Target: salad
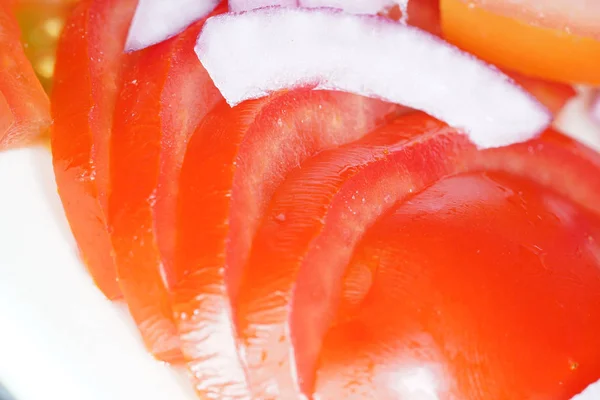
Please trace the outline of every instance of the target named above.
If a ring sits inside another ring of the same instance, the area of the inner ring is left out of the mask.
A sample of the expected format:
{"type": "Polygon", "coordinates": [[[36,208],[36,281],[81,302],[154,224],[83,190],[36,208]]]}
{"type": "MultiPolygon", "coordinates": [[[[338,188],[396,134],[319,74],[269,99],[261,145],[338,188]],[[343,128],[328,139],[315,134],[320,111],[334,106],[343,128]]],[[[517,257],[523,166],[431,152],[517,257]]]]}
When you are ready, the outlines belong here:
{"type": "Polygon", "coordinates": [[[599,8],[580,0],[572,4],[478,0],[346,0],[171,0],[16,0],[1,4],[0,15],[5,66],[0,75],[0,148],[8,150],[33,143],[49,133],[54,178],[69,228],[87,272],[103,296],[126,308],[147,351],[159,362],[185,368],[198,399],[525,399],[588,400],[600,398],[600,154],[590,146],[565,135],[558,126],[573,104],[585,102],[585,121],[599,120],[600,53],[599,8]],[[47,36],[34,33],[39,19],[47,36]]]}

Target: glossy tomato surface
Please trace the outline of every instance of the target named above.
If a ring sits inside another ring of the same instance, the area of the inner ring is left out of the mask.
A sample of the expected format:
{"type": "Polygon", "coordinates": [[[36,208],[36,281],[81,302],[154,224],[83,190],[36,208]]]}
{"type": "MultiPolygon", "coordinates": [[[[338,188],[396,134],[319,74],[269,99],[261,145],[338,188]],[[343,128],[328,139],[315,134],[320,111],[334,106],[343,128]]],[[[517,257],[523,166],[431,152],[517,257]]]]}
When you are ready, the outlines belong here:
{"type": "Polygon", "coordinates": [[[289,388],[300,387],[304,393],[310,394],[315,364],[323,337],[336,310],[341,288],[339,282],[355,246],[365,229],[384,212],[408,194],[462,168],[462,161],[474,148],[462,134],[425,114],[418,112],[401,117],[356,142],[323,152],[303,163],[301,167],[293,171],[276,191],[265,213],[265,217],[255,237],[236,306],[237,322],[248,364],[248,375],[257,397],[293,398],[289,388]]]}
{"type": "Polygon", "coordinates": [[[82,0],[77,6],[68,21],[58,46],[54,86],[52,93],[52,114],[54,121],[51,138],[54,170],[59,193],[72,231],[77,241],[83,259],[100,289],[110,298],[120,297],[121,293],[117,282],[105,212],[109,187],[109,144],[115,103],[120,85],[122,68],[129,57],[123,53],[127,32],[138,0],[82,0]]]}
{"type": "Polygon", "coordinates": [[[0,149],[20,146],[29,143],[49,128],[51,122],[49,100],[37,78],[31,65],[25,55],[23,46],[20,39],[21,33],[10,2],[4,1],[0,5],[0,149]]]}
{"type": "Polygon", "coordinates": [[[173,271],[167,271],[168,279],[176,283],[172,287],[175,313],[182,341],[183,352],[196,379],[196,387],[202,396],[248,396],[246,378],[238,351],[232,318],[231,301],[235,302],[243,268],[256,230],[272,193],[291,169],[319,151],[358,139],[383,122],[397,107],[379,101],[339,92],[298,90],[279,93],[258,100],[245,102],[232,109],[224,102],[207,115],[191,138],[181,172],[177,221],[178,239],[173,271]],[[221,374],[226,369],[230,374],[221,374]]]}
{"type": "Polygon", "coordinates": [[[320,399],[361,398],[393,399],[404,398],[477,399],[567,399],[578,393],[600,376],[600,219],[561,196],[531,181],[500,172],[479,172],[444,179],[399,205],[395,211],[385,216],[370,229],[357,248],[348,268],[369,283],[363,297],[348,291],[356,306],[346,309],[326,338],[317,379],[316,392],[320,399]]]}
{"type": "MultiPolygon", "coordinates": [[[[123,86],[116,104],[110,148],[111,192],[109,197],[108,218],[120,286],[131,313],[139,327],[149,350],[159,359],[172,362],[182,361],[180,345],[173,319],[169,295],[163,279],[171,264],[175,237],[174,222],[179,174],[189,137],[202,119],[222,98],[193,50],[195,42],[204,23],[202,19],[175,37],[157,45],[141,50],[136,61],[124,70],[123,86]]],[[[224,3],[216,12],[226,11],[224,3]]]]}

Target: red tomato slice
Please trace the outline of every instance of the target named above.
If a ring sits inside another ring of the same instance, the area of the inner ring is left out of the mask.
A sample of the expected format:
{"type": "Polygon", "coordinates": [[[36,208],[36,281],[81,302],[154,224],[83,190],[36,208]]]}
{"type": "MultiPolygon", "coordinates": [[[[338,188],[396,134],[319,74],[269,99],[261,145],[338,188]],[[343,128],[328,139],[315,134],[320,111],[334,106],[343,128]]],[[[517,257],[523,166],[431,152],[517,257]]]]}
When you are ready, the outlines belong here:
{"type": "MultiPolygon", "coordinates": [[[[598,154],[552,131],[547,132],[542,138],[525,144],[482,152],[469,151],[456,137],[454,143],[462,152],[461,157],[448,155],[457,150],[439,138],[449,140],[441,127],[420,113],[402,118],[381,130],[382,137],[392,140],[385,132],[406,129],[405,136],[424,135],[402,147],[402,132],[396,133],[397,148],[385,157],[381,156],[381,149],[367,140],[382,140],[374,136],[352,145],[324,153],[304,163],[301,169],[291,175],[275,193],[254,241],[237,305],[239,330],[245,342],[251,383],[266,390],[294,388],[297,371],[303,391],[310,392],[313,369],[323,336],[328,328],[340,299],[341,286],[339,282],[346,270],[348,260],[364,229],[387,208],[410,190],[416,190],[446,174],[465,170],[498,169],[528,177],[565,193],[585,207],[600,211],[600,182],[592,180],[600,169],[598,154]]],[[[358,302],[369,288],[368,272],[349,269],[346,273],[344,294],[340,308],[345,309],[358,302]]]]}
{"type": "Polygon", "coordinates": [[[409,193],[418,190],[461,167],[460,159],[475,149],[466,138],[444,124],[422,113],[415,113],[400,118],[357,142],[321,154],[306,162],[287,179],[275,193],[255,238],[237,304],[238,325],[249,367],[248,375],[252,386],[261,390],[255,396],[266,399],[269,393],[276,393],[278,398],[292,399],[297,394],[299,379],[302,392],[310,394],[314,368],[322,338],[328,329],[339,295],[334,289],[341,278],[354,248],[362,233],[379,215],[409,193]]]}
{"type": "MultiPolygon", "coordinates": [[[[174,226],[178,176],[188,138],[209,110],[220,101],[222,97],[194,52],[194,45],[204,23],[204,19],[189,27],[185,32],[167,41],[141,51],[140,57],[124,74],[124,85],[117,102],[110,148],[111,192],[109,199],[108,217],[120,285],[132,315],[141,331],[148,349],[159,359],[173,363],[182,359],[179,340],[174,323],[169,295],[162,277],[171,264],[175,235],[174,226]]],[[[216,13],[224,12],[227,8],[224,3],[216,13]]]]}
{"type": "Polygon", "coordinates": [[[298,90],[271,95],[267,98],[246,102],[232,109],[223,103],[206,117],[191,139],[181,171],[178,212],[178,246],[174,271],[174,306],[184,354],[194,375],[197,392],[211,398],[247,398],[249,394],[232,324],[230,297],[234,300],[253,235],[271,195],[289,171],[308,157],[323,149],[336,146],[359,138],[382,122],[397,107],[379,101],[339,92],[298,90]]]}
{"type": "Polygon", "coordinates": [[[561,196],[533,182],[504,173],[477,173],[445,179],[400,205],[394,214],[385,217],[372,227],[358,247],[351,264],[373,270],[373,283],[368,295],[353,318],[331,330],[326,340],[318,373],[316,394],[322,399],[358,398],[389,399],[407,398],[488,399],[571,398],[600,377],[600,219],[561,196]]]}
{"type": "MultiPolygon", "coordinates": [[[[471,158],[463,160],[468,171],[494,171],[507,173],[533,181],[566,197],[584,209],[600,215],[600,181],[595,178],[600,172],[600,156],[594,151],[554,130],[548,130],[540,137],[531,141],[510,146],[471,153],[471,158]]],[[[344,288],[342,298],[338,312],[339,315],[351,314],[364,298],[369,290],[371,272],[361,266],[347,268],[342,280],[344,288]]]]}
{"type": "Polygon", "coordinates": [[[54,86],[52,94],[52,112],[54,123],[51,137],[54,169],[59,193],[72,231],[76,239],[84,260],[99,288],[110,298],[116,298],[120,296],[105,215],[109,186],[108,177],[109,143],[114,107],[118,91],[122,67],[127,57],[123,52],[127,32],[138,0],[83,0],[75,9],[65,28],[58,47],[54,86]]]}
{"type": "Polygon", "coordinates": [[[600,157],[598,153],[578,142],[561,134],[554,130],[548,130],[539,138],[523,143],[501,148],[487,150],[475,153],[473,159],[469,161],[471,170],[502,171],[529,179],[549,188],[573,201],[582,207],[600,215],[600,181],[597,177],[600,173],[600,157]]]}
{"type": "Polygon", "coordinates": [[[503,71],[508,75],[522,87],[530,93],[548,109],[552,114],[557,115],[562,109],[568,101],[577,95],[576,90],[571,86],[567,84],[534,78],[511,71],[503,71]]]}
{"type": "Polygon", "coordinates": [[[51,123],[50,114],[50,106],[48,98],[36,77],[32,67],[25,55],[20,39],[20,31],[12,11],[10,2],[3,2],[0,6],[0,104],[2,115],[0,122],[0,150],[29,143],[34,139],[47,130],[51,123]]]}

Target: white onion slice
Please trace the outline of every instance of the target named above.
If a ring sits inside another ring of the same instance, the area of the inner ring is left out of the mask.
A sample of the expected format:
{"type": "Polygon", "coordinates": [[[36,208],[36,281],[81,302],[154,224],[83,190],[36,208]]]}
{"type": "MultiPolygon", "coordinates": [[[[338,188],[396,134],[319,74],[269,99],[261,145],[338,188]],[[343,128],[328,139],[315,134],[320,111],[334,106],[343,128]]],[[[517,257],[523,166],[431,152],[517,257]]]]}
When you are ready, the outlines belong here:
{"type": "Polygon", "coordinates": [[[375,14],[397,5],[401,8],[403,18],[406,14],[408,0],[299,0],[300,6],[310,8],[318,8],[323,7],[340,9],[346,12],[360,14],[375,14]]]}
{"type": "Polygon", "coordinates": [[[239,12],[252,10],[254,9],[272,6],[293,7],[298,7],[298,0],[229,0],[228,4],[230,12],[239,12]]]}
{"type": "Polygon", "coordinates": [[[272,6],[293,7],[316,8],[335,8],[346,12],[358,14],[376,14],[397,5],[399,6],[402,12],[402,19],[406,19],[408,0],[228,0],[229,11],[234,12],[239,12],[272,6]]]}
{"type": "Polygon", "coordinates": [[[543,130],[552,120],[545,108],[503,74],[471,56],[423,31],[373,16],[356,15],[325,9],[280,8],[262,8],[241,14],[225,14],[209,18],[198,39],[195,50],[200,60],[227,101],[232,106],[246,100],[261,97],[278,90],[311,85],[316,89],[344,91],[382,99],[424,111],[466,132],[474,143],[483,148],[501,146],[530,139],[543,130]]]}
{"type": "Polygon", "coordinates": [[[581,393],[572,398],[571,400],[596,400],[600,399],[600,380],[588,386],[582,393],[581,393]]]}
{"type": "Polygon", "coordinates": [[[179,33],[192,23],[197,20],[201,19],[211,13],[218,4],[220,0],[139,0],[130,28],[126,42],[125,51],[136,51],[163,41],[179,33]]]}

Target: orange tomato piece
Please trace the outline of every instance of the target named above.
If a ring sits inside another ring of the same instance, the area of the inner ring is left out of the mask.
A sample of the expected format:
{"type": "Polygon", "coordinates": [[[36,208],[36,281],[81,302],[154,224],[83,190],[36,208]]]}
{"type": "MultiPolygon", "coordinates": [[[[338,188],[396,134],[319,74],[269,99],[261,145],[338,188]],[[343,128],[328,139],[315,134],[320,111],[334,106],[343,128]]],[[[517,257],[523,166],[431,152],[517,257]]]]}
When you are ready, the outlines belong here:
{"type": "Polygon", "coordinates": [[[25,45],[25,53],[31,62],[39,80],[47,91],[51,90],[52,79],[54,71],[56,46],[66,20],[78,0],[16,0],[14,8],[22,33],[21,37],[25,45]]]}
{"type": "MultiPolygon", "coordinates": [[[[222,98],[194,51],[194,44],[205,21],[200,20],[175,37],[141,51],[138,60],[124,72],[124,83],[117,102],[110,148],[111,192],[109,197],[108,218],[120,286],[131,313],[139,328],[149,351],[162,361],[175,362],[182,360],[179,340],[174,323],[169,295],[163,277],[171,265],[175,235],[174,224],[179,172],[189,137],[201,120],[222,98]]],[[[220,13],[226,10],[223,4],[216,12],[220,13]]]]}
{"type": "Polygon", "coordinates": [[[560,30],[531,25],[520,20],[491,12],[483,8],[462,0],[441,0],[440,5],[443,35],[447,40],[489,62],[524,74],[560,82],[600,85],[600,41],[593,38],[580,36],[560,30]]]}
{"type": "Polygon", "coordinates": [[[568,199],[532,181],[501,172],[485,173],[480,172],[444,179],[400,205],[393,213],[385,216],[369,230],[357,248],[350,265],[372,271],[372,283],[367,295],[354,313],[330,331],[326,339],[318,372],[316,395],[321,399],[364,398],[387,400],[402,398],[477,399],[571,398],[600,377],[600,218],[580,208],[568,199]]]}
{"type": "Polygon", "coordinates": [[[98,287],[111,299],[120,297],[121,293],[117,280],[105,213],[109,188],[109,144],[114,108],[120,84],[122,67],[129,56],[123,53],[127,34],[138,0],[84,0],[77,5],[66,26],[58,45],[54,86],[52,94],[52,114],[54,121],[51,137],[54,170],[59,193],[67,218],[80,250],[82,257],[98,287]]]}
{"type": "Polygon", "coordinates": [[[272,193],[290,170],[315,153],[359,138],[383,122],[388,114],[396,110],[396,106],[346,93],[308,90],[295,90],[244,103],[232,108],[223,103],[206,116],[191,138],[181,171],[177,222],[178,238],[173,271],[166,271],[173,281],[173,305],[182,343],[183,353],[194,376],[196,388],[200,395],[211,398],[247,398],[250,394],[243,362],[239,355],[231,307],[235,302],[242,273],[255,231],[272,193]]]}
{"type": "MultiPolygon", "coordinates": [[[[535,97],[555,115],[559,113],[567,102],[576,95],[575,89],[571,86],[567,84],[527,76],[513,71],[505,70],[503,71],[521,86],[535,97]]],[[[438,36],[442,36],[440,21],[440,0],[411,0],[408,4],[408,24],[420,28],[438,36]]],[[[395,6],[389,12],[388,17],[396,20],[400,18],[400,14],[399,7],[395,6]]]]}
{"type": "Polygon", "coordinates": [[[29,143],[49,128],[51,122],[49,100],[35,74],[31,65],[25,55],[20,39],[20,31],[12,11],[10,2],[3,2],[0,6],[0,95],[2,99],[0,123],[0,149],[8,148],[23,145],[29,143]]]}
{"type": "Polygon", "coordinates": [[[353,143],[323,152],[304,163],[288,177],[275,193],[255,237],[236,306],[239,330],[248,364],[248,376],[257,398],[268,398],[269,393],[285,399],[297,398],[298,386],[307,395],[311,393],[315,365],[323,337],[327,331],[340,296],[341,278],[355,246],[366,228],[397,201],[446,175],[462,169],[461,159],[475,149],[462,134],[425,114],[419,112],[404,116],[353,143]]]}

